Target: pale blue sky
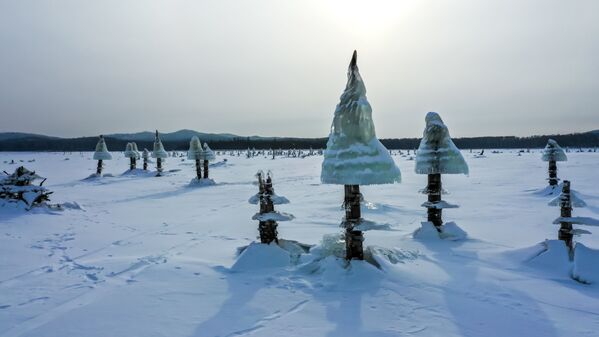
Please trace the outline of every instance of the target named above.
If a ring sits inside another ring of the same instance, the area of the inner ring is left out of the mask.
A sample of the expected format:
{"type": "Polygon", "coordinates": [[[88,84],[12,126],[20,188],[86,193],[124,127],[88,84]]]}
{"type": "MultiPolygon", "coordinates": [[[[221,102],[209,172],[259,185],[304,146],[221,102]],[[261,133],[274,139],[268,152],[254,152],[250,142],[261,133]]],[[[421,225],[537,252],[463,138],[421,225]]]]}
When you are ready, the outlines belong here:
{"type": "Polygon", "coordinates": [[[599,129],[599,0],[488,1],[474,0],[334,0],[283,1],[279,0],[187,0],[101,0],[91,1],[0,0],[0,131],[21,131],[63,136],[77,136],[159,129],[165,132],[188,128],[204,132],[228,132],[243,135],[326,137],[334,110],[345,84],[347,65],[354,49],[358,50],[358,63],[367,88],[378,138],[420,137],[426,112],[439,111],[454,136],[554,134],[599,129]]]}

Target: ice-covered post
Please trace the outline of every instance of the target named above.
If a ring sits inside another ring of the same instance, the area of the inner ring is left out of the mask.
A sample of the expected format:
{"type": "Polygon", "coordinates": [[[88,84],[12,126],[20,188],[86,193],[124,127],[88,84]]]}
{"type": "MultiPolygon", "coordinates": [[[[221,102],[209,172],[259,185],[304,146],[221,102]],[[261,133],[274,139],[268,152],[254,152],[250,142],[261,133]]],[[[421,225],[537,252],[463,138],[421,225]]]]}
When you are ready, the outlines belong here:
{"type": "Polygon", "coordinates": [[[197,136],[193,136],[190,142],[190,146],[188,152],[188,160],[195,160],[196,176],[197,180],[200,180],[202,177],[201,166],[201,160],[203,159],[204,153],[201,142],[197,136]]]}
{"type": "Polygon", "coordinates": [[[274,208],[274,204],[284,204],[289,203],[289,200],[284,197],[276,195],[272,183],[272,177],[269,171],[265,180],[263,171],[259,171],[256,175],[258,182],[259,192],[251,198],[248,201],[253,204],[259,204],[260,208],[258,213],[253,216],[253,219],[259,221],[258,229],[261,243],[268,244],[274,242],[278,243],[278,234],[277,229],[278,225],[277,221],[286,221],[291,220],[294,218],[291,214],[276,212],[274,208]]]}
{"type": "Polygon", "coordinates": [[[428,112],[425,118],[426,124],[422,139],[416,154],[415,172],[418,174],[428,174],[427,185],[425,191],[428,195],[428,201],[421,206],[427,207],[427,221],[432,222],[439,232],[443,223],[442,218],[442,208],[455,208],[456,206],[443,202],[441,198],[442,192],[442,185],[441,174],[468,174],[468,167],[460,151],[452,141],[447,127],[437,112],[428,112]]]}
{"type": "Polygon", "coordinates": [[[137,146],[135,142],[131,142],[133,143],[127,143],[124,155],[129,158],[130,158],[130,170],[132,170],[136,169],[136,160],[140,158],[140,155],[137,146]]]}
{"type": "Polygon", "coordinates": [[[211,150],[207,143],[204,143],[203,158],[203,160],[204,178],[207,179],[209,178],[209,161],[213,161],[215,158],[214,152],[211,150]]]}
{"type": "Polygon", "coordinates": [[[366,89],[357,66],[357,54],[355,50],[348,68],[346,87],[335,110],[334,117],[322,164],[321,179],[322,183],[344,185],[345,194],[344,198],[345,218],[341,224],[345,229],[346,260],[363,259],[363,233],[358,227],[361,221],[360,203],[362,198],[358,185],[385,184],[400,182],[401,178],[400,170],[395,164],[388,151],[376,137],[372,115],[372,109],[366,97],[366,89]]]}
{"type": "Polygon", "coordinates": [[[558,144],[555,140],[549,139],[547,144],[543,151],[542,160],[548,162],[549,184],[550,186],[554,187],[558,185],[557,170],[557,161],[567,161],[567,157],[564,151],[558,144]]]}
{"type": "Polygon", "coordinates": [[[99,177],[102,173],[103,165],[103,161],[106,160],[111,160],[112,158],[111,154],[108,151],[103,135],[99,135],[99,140],[96,146],[94,156],[93,154],[93,159],[98,161],[96,172],[96,173],[99,177]]]}
{"type": "Polygon", "coordinates": [[[148,159],[150,155],[150,152],[145,147],[144,150],[142,154],[143,160],[143,170],[147,170],[148,164],[148,159]]]}
{"type": "Polygon", "coordinates": [[[156,164],[157,172],[156,176],[161,176],[163,171],[162,162],[162,160],[167,158],[168,157],[168,153],[166,152],[162,143],[159,136],[158,130],[156,130],[155,136],[155,140],[153,146],[152,158],[156,158],[156,164]]]}
{"type": "MultiPolygon", "coordinates": [[[[560,218],[572,218],[572,207],[570,185],[570,180],[564,180],[562,188],[562,192],[560,196],[560,200],[559,204],[560,208],[560,218]]],[[[567,221],[560,221],[560,228],[558,234],[558,239],[564,241],[566,245],[569,249],[573,248],[572,242],[573,240],[573,236],[572,232],[573,228],[572,223],[567,221]]]]}

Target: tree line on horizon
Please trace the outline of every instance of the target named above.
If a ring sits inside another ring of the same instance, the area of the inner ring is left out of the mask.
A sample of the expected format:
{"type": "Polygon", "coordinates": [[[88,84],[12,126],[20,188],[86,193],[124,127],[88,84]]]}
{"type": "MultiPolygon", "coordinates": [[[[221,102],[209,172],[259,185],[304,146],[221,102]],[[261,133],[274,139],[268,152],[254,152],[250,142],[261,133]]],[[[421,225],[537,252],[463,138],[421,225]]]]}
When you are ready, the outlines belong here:
{"type": "MultiPolygon", "coordinates": [[[[599,132],[588,132],[559,135],[544,135],[523,137],[507,136],[465,137],[452,139],[460,149],[516,149],[543,148],[547,143],[548,139],[554,139],[565,147],[577,148],[588,147],[599,147],[599,132]]],[[[29,137],[31,138],[12,139],[0,141],[0,151],[93,151],[97,142],[97,137],[62,138],[29,137]]],[[[257,149],[324,149],[328,138],[288,138],[254,139],[247,137],[238,137],[230,140],[210,141],[211,146],[214,150],[257,149]]],[[[400,150],[416,149],[421,138],[388,138],[379,140],[388,150],[400,150]]],[[[114,151],[124,151],[127,144],[133,140],[106,137],[106,144],[114,151]]],[[[164,146],[170,151],[186,151],[189,145],[189,139],[179,141],[164,141],[164,146]]],[[[140,149],[146,148],[150,149],[153,145],[153,141],[135,141],[140,149]]]]}

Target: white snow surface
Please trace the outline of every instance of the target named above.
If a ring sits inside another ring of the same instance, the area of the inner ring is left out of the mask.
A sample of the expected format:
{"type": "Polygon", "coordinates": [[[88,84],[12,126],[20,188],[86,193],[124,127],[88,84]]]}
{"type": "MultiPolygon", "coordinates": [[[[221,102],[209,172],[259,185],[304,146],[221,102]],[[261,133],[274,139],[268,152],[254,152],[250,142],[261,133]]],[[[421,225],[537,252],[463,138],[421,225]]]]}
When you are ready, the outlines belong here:
{"type": "MultiPolygon", "coordinates": [[[[557,226],[551,224],[559,214],[559,208],[547,206],[549,197],[528,192],[545,186],[546,164],[539,160],[539,150],[517,156],[516,151],[507,151],[470,161],[470,178],[460,175],[443,176],[444,184],[460,207],[444,214],[444,221],[457,223],[469,236],[461,240],[415,240],[411,234],[426,220],[426,210],[419,206],[427,199],[416,191],[426,183],[426,176],[414,174],[414,162],[398,156],[391,157],[404,169],[403,184],[364,186],[360,190],[375,207],[362,207],[363,219],[390,226],[392,230],[369,230],[364,241],[381,268],[355,260],[348,266],[334,255],[344,246],[338,242],[343,211],[343,186],[320,184],[321,156],[310,156],[302,159],[222,156],[228,164],[211,168],[211,174],[219,183],[204,189],[188,187],[196,172],[191,162],[172,161],[174,171],[159,178],[142,175],[122,175],[129,163],[121,153],[106,167],[107,175],[98,179],[82,180],[96,170],[91,153],[0,153],[0,170],[13,171],[10,160],[36,160],[26,167],[49,179],[43,185],[54,192],[52,202],[75,204],[59,212],[0,208],[0,336],[122,337],[141,336],[304,336],[477,336],[596,336],[599,329],[599,281],[584,284],[573,279],[574,274],[587,282],[596,280],[597,254],[581,254],[576,261],[570,262],[563,242],[557,240],[553,254],[545,254],[541,241],[557,238],[557,226]],[[257,222],[251,219],[257,209],[246,200],[256,192],[254,173],[259,169],[271,169],[276,176],[274,189],[293,202],[280,209],[295,214],[295,220],[278,224],[279,237],[310,244],[329,242],[293,263],[283,252],[255,252],[254,257],[246,255],[247,266],[238,264],[237,248],[258,241],[257,222]],[[316,261],[317,251],[331,254],[316,261]],[[251,261],[264,261],[261,269],[251,261]]],[[[599,218],[599,192],[596,188],[599,155],[595,153],[569,153],[569,161],[560,166],[560,175],[571,180],[589,206],[574,210],[575,216],[599,218]]],[[[595,251],[599,248],[599,234],[576,237],[577,242],[595,251]]],[[[463,151],[468,160],[474,155],[463,151]]]]}

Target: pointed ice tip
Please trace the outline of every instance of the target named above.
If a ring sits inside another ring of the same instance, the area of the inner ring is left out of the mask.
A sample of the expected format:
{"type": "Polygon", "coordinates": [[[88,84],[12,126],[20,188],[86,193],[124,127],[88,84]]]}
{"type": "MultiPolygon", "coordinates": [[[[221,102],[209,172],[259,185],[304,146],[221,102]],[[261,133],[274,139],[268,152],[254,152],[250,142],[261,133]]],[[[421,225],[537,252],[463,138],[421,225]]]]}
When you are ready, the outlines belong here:
{"type": "Polygon", "coordinates": [[[358,51],[354,50],[350,64],[350,68],[355,68],[357,65],[357,52],[358,51]]]}

